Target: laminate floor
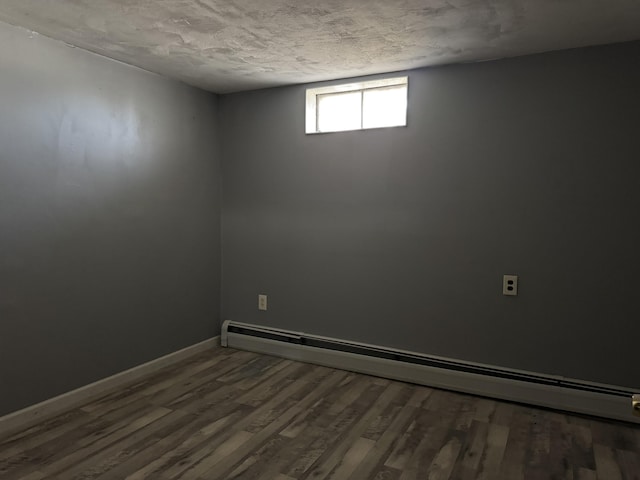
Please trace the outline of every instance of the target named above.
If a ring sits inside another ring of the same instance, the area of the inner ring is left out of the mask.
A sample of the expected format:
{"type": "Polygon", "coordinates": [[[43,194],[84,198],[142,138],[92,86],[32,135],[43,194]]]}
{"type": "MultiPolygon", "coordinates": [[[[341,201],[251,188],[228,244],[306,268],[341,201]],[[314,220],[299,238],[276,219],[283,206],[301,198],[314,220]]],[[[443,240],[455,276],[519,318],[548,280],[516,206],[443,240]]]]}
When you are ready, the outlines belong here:
{"type": "Polygon", "coordinates": [[[640,430],[636,426],[599,420],[486,399],[230,349],[219,349],[197,356],[162,371],[149,378],[0,441],[0,476],[1,480],[79,479],[257,479],[402,479],[485,479],[489,480],[542,479],[607,480],[640,479],[640,430]]]}

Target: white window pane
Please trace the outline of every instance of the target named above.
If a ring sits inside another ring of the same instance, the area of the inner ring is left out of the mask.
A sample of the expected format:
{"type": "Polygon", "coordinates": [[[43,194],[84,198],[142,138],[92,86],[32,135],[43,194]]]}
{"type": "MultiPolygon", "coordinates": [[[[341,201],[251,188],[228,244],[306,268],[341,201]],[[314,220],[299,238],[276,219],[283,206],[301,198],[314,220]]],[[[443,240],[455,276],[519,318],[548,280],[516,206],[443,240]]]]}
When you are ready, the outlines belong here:
{"type": "Polygon", "coordinates": [[[406,125],[407,95],[407,89],[406,85],[402,85],[393,87],[364,90],[363,107],[363,128],[376,128],[383,127],[402,126],[406,125]]]}
{"type": "Polygon", "coordinates": [[[319,132],[330,132],[359,129],[361,128],[361,91],[321,95],[317,96],[317,128],[319,132]]]}

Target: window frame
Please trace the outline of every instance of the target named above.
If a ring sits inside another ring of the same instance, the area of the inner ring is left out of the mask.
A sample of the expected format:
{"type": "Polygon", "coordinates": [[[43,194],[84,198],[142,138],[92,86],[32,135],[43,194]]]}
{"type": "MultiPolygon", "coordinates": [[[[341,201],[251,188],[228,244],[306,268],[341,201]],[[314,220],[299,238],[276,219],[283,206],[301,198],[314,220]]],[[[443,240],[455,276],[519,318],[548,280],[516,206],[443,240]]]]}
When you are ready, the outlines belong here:
{"type": "Polygon", "coordinates": [[[364,81],[310,88],[306,89],[306,111],[305,134],[319,134],[334,133],[382,128],[389,128],[406,127],[407,123],[406,111],[404,124],[385,127],[364,127],[364,119],[363,115],[364,105],[364,91],[401,86],[406,86],[406,92],[408,98],[408,76],[395,77],[364,81]],[[353,92],[357,91],[361,93],[360,114],[360,128],[347,130],[325,131],[319,131],[318,106],[319,97],[353,92]]]}

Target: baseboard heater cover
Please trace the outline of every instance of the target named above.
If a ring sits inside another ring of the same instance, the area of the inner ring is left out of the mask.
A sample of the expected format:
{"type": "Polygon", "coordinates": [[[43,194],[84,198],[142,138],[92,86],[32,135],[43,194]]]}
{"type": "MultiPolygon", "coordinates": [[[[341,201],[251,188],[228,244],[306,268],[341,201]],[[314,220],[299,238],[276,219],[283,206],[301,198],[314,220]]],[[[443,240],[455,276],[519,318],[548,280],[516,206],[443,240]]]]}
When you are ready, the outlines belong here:
{"type": "Polygon", "coordinates": [[[634,416],[632,405],[634,389],[570,379],[563,377],[511,369],[400,350],[310,334],[254,325],[227,320],[222,324],[221,345],[337,368],[439,388],[602,417],[640,424],[640,417],[634,416]]]}

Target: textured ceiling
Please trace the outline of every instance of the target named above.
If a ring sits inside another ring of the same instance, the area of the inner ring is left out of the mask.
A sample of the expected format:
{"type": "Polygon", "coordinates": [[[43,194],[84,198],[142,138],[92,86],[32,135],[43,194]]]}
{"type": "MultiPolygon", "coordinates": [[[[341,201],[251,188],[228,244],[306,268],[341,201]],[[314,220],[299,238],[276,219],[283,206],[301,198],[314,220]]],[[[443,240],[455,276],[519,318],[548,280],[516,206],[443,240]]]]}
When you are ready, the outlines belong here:
{"type": "Polygon", "coordinates": [[[99,0],[0,0],[0,20],[23,27],[82,48],[219,93],[393,71],[446,63],[477,61],[559,49],[640,39],[640,0],[99,0]]]}

